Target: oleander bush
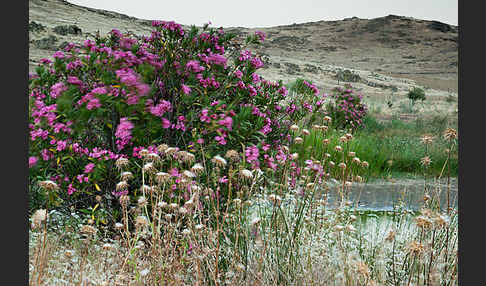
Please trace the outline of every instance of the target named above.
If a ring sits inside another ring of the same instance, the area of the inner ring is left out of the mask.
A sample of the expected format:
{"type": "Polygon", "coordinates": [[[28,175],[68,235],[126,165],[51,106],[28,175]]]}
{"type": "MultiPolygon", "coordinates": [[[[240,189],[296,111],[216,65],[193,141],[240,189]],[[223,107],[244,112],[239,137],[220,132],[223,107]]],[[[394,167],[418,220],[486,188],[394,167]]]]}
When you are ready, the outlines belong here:
{"type": "MultiPolygon", "coordinates": [[[[241,49],[232,44],[235,36],[205,25],[202,29],[194,27],[187,31],[174,22],[153,21],[154,29],[150,35],[141,37],[112,30],[107,37],[88,39],[81,45],[71,43],[53,54],[53,61],[44,58],[29,81],[30,102],[29,123],[30,136],[29,161],[31,186],[40,180],[48,179],[58,183],[60,190],[45,197],[52,206],[93,206],[95,194],[115,198],[122,194],[131,194],[142,185],[140,180],[133,183],[130,189],[115,190],[119,172],[114,163],[118,158],[141,158],[141,149],[162,156],[160,144],[164,143],[186,151],[198,160],[207,160],[217,154],[225,154],[227,150],[245,148],[244,162],[249,169],[270,168],[277,172],[281,169],[279,163],[286,161],[282,148],[289,140],[289,126],[305,117],[315,118],[319,111],[318,90],[314,87],[308,87],[313,97],[287,99],[287,90],[281,82],[269,82],[255,72],[264,65],[261,59],[248,50],[241,49]]],[[[264,41],[264,33],[257,32],[247,38],[246,43],[253,44],[264,41]]],[[[220,192],[226,196],[226,189],[220,192]]]]}

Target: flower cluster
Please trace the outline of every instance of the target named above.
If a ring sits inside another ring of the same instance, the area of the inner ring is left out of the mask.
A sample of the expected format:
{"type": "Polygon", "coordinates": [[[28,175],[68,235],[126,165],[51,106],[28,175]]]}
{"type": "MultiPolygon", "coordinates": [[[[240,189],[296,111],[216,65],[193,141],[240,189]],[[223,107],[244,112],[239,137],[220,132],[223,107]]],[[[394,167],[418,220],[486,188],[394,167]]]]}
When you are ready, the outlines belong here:
{"type": "Polygon", "coordinates": [[[362,103],[363,96],[361,94],[357,94],[353,89],[351,85],[346,85],[345,88],[337,87],[333,89],[333,94],[330,96],[334,99],[333,103],[328,104],[327,109],[334,122],[336,127],[341,128],[350,128],[354,130],[365,126],[363,124],[363,119],[367,113],[368,109],[366,104],[362,103]]]}

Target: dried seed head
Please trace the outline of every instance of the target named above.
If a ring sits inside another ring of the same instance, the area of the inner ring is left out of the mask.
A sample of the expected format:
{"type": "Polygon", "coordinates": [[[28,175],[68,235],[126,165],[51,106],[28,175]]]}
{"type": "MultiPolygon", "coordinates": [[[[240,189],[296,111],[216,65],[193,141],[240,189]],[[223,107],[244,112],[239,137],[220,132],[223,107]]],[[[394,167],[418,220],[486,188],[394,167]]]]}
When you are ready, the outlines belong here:
{"type": "Polygon", "coordinates": [[[161,208],[165,208],[169,205],[164,201],[160,201],[159,203],[158,201],[157,207],[161,208]]]}
{"type": "Polygon", "coordinates": [[[353,135],[349,133],[346,133],[345,136],[348,141],[352,139],[353,139],[353,135]]]}
{"type": "Polygon", "coordinates": [[[421,159],[421,163],[424,167],[428,167],[432,161],[429,156],[426,156],[421,159]]]}
{"type": "Polygon", "coordinates": [[[103,244],[102,248],[104,249],[102,250],[109,251],[111,250],[114,249],[113,245],[109,243],[104,243],[106,244],[103,244]]]}
{"type": "Polygon", "coordinates": [[[147,204],[147,199],[143,196],[141,196],[137,201],[138,206],[141,207],[145,207],[147,204]]]}
{"type": "Polygon", "coordinates": [[[161,158],[160,157],[157,153],[151,152],[146,156],[146,159],[151,161],[154,162],[159,162],[161,158]]]}
{"type": "Polygon", "coordinates": [[[337,146],[336,145],[334,149],[336,150],[334,151],[340,152],[344,149],[339,145],[338,145],[337,146]]]}
{"type": "Polygon", "coordinates": [[[344,162],[340,162],[342,163],[339,163],[338,167],[339,165],[339,168],[344,169],[346,168],[346,164],[344,162]]]}
{"type": "Polygon", "coordinates": [[[251,171],[247,169],[242,169],[239,173],[241,178],[248,179],[252,179],[253,175],[251,171]]]}
{"type": "Polygon", "coordinates": [[[147,218],[144,216],[137,216],[135,220],[135,226],[138,228],[144,227],[148,226],[149,222],[147,218]]]}
{"type": "Polygon", "coordinates": [[[298,144],[302,144],[304,140],[302,140],[304,139],[300,137],[296,137],[294,140],[295,143],[298,144]]]}
{"type": "Polygon", "coordinates": [[[33,214],[32,219],[32,223],[31,227],[34,229],[40,228],[45,221],[47,220],[48,216],[47,211],[44,209],[39,209],[33,214]]]}
{"type": "Polygon", "coordinates": [[[449,140],[453,140],[453,139],[457,138],[457,132],[456,130],[451,128],[447,128],[444,133],[444,138],[449,140]]]}
{"type": "Polygon", "coordinates": [[[423,144],[427,145],[432,143],[434,139],[434,137],[430,135],[426,134],[422,136],[421,139],[420,139],[423,144]]]}
{"type": "Polygon", "coordinates": [[[226,160],[220,156],[218,155],[217,155],[213,157],[211,161],[214,164],[219,167],[225,167],[227,164],[226,160]]]}
{"type": "Polygon", "coordinates": [[[72,250],[66,250],[64,253],[65,257],[69,259],[73,257],[74,255],[74,251],[72,250]]]}
{"type": "Polygon", "coordinates": [[[182,175],[186,178],[191,179],[196,177],[196,174],[188,170],[184,170],[186,171],[183,171],[182,175]]]}
{"type": "Polygon", "coordinates": [[[44,180],[46,181],[41,181],[38,183],[40,187],[45,188],[43,189],[51,191],[54,190],[58,190],[59,188],[59,186],[54,182],[50,180],[44,180]]]}
{"type": "Polygon", "coordinates": [[[428,218],[424,216],[420,216],[415,219],[415,220],[418,227],[423,228],[430,228],[432,225],[432,221],[428,218]]]}
{"type": "Polygon", "coordinates": [[[129,186],[129,184],[125,181],[119,181],[121,182],[117,183],[116,188],[117,191],[127,190],[129,186]]]}
{"type": "Polygon", "coordinates": [[[189,229],[185,228],[182,232],[182,234],[186,236],[190,235],[191,231],[189,229]]]}
{"type": "Polygon", "coordinates": [[[350,188],[352,186],[352,182],[348,181],[345,182],[345,187],[350,188]]]}
{"type": "Polygon", "coordinates": [[[281,197],[277,195],[273,194],[272,194],[268,196],[268,200],[270,201],[275,205],[280,205],[281,201],[281,197]]]}
{"type": "Polygon", "coordinates": [[[322,145],[328,145],[330,141],[330,140],[326,138],[327,139],[323,139],[322,143],[324,144],[322,145]]]}
{"type": "Polygon", "coordinates": [[[130,197],[127,195],[121,195],[119,199],[121,205],[123,206],[127,206],[130,201],[130,197]]]}
{"type": "Polygon", "coordinates": [[[348,156],[351,157],[355,157],[356,155],[356,153],[351,151],[352,152],[348,152],[348,156]]]}
{"type": "Polygon", "coordinates": [[[342,143],[346,143],[348,140],[346,136],[341,136],[339,139],[340,142],[342,143]]]}
{"type": "Polygon", "coordinates": [[[155,167],[153,162],[149,162],[144,165],[142,170],[147,173],[155,173],[157,171],[155,167]]]}
{"type": "Polygon", "coordinates": [[[407,250],[409,254],[412,254],[418,256],[425,252],[425,247],[423,244],[416,241],[411,241],[407,246],[407,250]]]}
{"type": "Polygon", "coordinates": [[[299,158],[299,154],[298,153],[295,153],[291,154],[291,159],[293,160],[297,160],[299,158]]]}
{"type": "Polygon", "coordinates": [[[129,164],[129,160],[126,158],[120,157],[122,158],[117,159],[115,163],[116,167],[119,167],[117,168],[121,169],[128,166],[129,164]]]}
{"type": "Polygon", "coordinates": [[[294,124],[295,125],[291,125],[290,128],[290,130],[295,132],[299,130],[299,126],[294,124]]]}
{"type": "Polygon", "coordinates": [[[124,225],[121,223],[117,223],[119,222],[115,223],[115,229],[119,230],[123,229],[124,225]]]}
{"type": "Polygon", "coordinates": [[[356,228],[352,225],[350,224],[346,226],[346,231],[351,232],[355,232],[356,230],[356,228]]]}
{"type": "Polygon", "coordinates": [[[198,231],[202,231],[200,230],[204,229],[204,225],[202,224],[198,224],[196,225],[195,226],[195,230],[198,231]]]}
{"type": "Polygon", "coordinates": [[[144,184],[144,185],[141,186],[140,189],[144,195],[146,193],[151,193],[153,191],[152,187],[149,186],[144,184]]]}
{"type": "Polygon", "coordinates": [[[302,134],[306,136],[310,135],[310,134],[309,130],[305,129],[303,129],[302,132],[302,134]]]}
{"type": "Polygon", "coordinates": [[[179,208],[179,205],[176,203],[171,203],[170,205],[169,203],[169,207],[171,210],[175,210],[179,208]]]}
{"type": "Polygon", "coordinates": [[[162,144],[157,147],[157,151],[161,154],[165,154],[165,151],[170,147],[166,144],[162,144]]]}
{"type": "Polygon", "coordinates": [[[197,174],[199,174],[203,172],[204,171],[204,167],[199,163],[197,163],[193,165],[191,169],[192,171],[193,172],[197,174]]]}
{"type": "Polygon", "coordinates": [[[188,212],[188,210],[184,207],[180,207],[178,211],[179,214],[183,216],[187,214],[188,212]]]}
{"type": "Polygon", "coordinates": [[[171,177],[170,174],[169,174],[165,172],[158,172],[155,174],[155,178],[157,182],[157,183],[161,184],[165,183],[169,181],[171,177]]]}
{"type": "Polygon", "coordinates": [[[254,226],[260,223],[261,219],[259,217],[255,217],[251,222],[251,225],[254,226]]]}
{"type": "Polygon", "coordinates": [[[336,225],[334,228],[335,231],[339,232],[344,230],[344,227],[341,225],[336,225]]]}
{"type": "Polygon", "coordinates": [[[225,157],[232,162],[238,162],[240,159],[238,152],[235,150],[231,149],[226,152],[225,157]]]}
{"type": "Polygon", "coordinates": [[[170,155],[174,154],[176,153],[178,149],[173,147],[168,147],[165,151],[165,153],[163,154],[170,155]]]}
{"type": "Polygon", "coordinates": [[[369,163],[367,161],[363,161],[361,164],[364,168],[368,168],[369,167],[369,163]]]}
{"type": "Polygon", "coordinates": [[[362,182],[363,180],[364,179],[360,176],[358,174],[355,178],[355,181],[358,182],[362,182]]]}
{"type": "Polygon", "coordinates": [[[96,228],[90,225],[83,225],[80,230],[80,234],[81,233],[88,236],[92,236],[96,234],[97,230],[96,228]]]}
{"type": "Polygon", "coordinates": [[[323,119],[324,121],[329,122],[332,120],[331,117],[327,116],[326,115],[323,119]]]}
{"type": "Polygon", "coordinates": [[[332,168],[336,165],[335,164],[333,161],[329,161],[328,163],[331,169],[332,168]]]}
{"type": "Polygon", "coordinates": [[[388,233],[385,239],[385,241],[391,242],[395,239],[396,233],[396,231],[392,229],[388,232],[388,233]]]}
{"type": "Polygon", "coordinates": [[[133,178],[133,174],[131,172],[127,171],[123,172],[121,174],[121,179],[125,181],[126,181],[133,178]]]}
{"type": "Polygon", "coordinates": [[[149,155],[150,152],[146,149],[143,149],[139,151],[139,155],[145,158],[149,155]]]}

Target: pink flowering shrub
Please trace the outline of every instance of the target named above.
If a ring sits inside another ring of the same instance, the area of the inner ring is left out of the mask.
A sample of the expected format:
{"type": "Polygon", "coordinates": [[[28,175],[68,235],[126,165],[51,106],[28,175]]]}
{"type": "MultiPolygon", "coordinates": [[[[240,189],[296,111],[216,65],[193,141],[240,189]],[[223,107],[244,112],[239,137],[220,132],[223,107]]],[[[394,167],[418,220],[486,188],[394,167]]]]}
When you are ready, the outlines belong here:
{"type": "MultiPolygon", "coordinates": [[[[241,50],[229,44],[235,36],[206,26],[201,30],[193,26],[188,32],[174,22],[153,21],[154,29],[150,35],[140,37],[112,30],[108,36],[85,40],[81,45],[71,43],[53,55],[53,60],[43,59],[29,80],[30,103],[29,108],[29,123],[30,140],[29,157],[30,179],[40,178],[53,180],[61,187],[60,197],[64,199],[92,194],[114,195],[119,173],[114,164],[118,158],[141,158],[139,152],[144,149],[160,154],[156,147],[162,143],[194,152],[197,158],[203,155],[195,151],[202,150],[208,157],[244,146],[249,153],[246,163],[253,168],[267,167],[277,171],[279,161],[284,161],[281,146],[289,141],[289,126],[319,109],[319,92],[314,86],[309,86],[313,99],[303,101],[299,99],[286,100],[288,92],[281,82],[269,82],[255,72],[264,65],[262,60],[249,50],[241,50]]],[[[260,43],[266,36],[259,32],[247,38],[247,43],[260,43]]]]}
{"type": "Polygon", "coordinates": [[[364,127],[363,119],[366,115],[368,110],[366,104],[362,103],[362,95],[353,90],[352,86],[348,84],[344,88],[338,87],[334,88],[331,97],[334,101],[327,105],[327,111],[333,119],[334,126],[337,128],[341,128],[355,130],[364,127]]]}

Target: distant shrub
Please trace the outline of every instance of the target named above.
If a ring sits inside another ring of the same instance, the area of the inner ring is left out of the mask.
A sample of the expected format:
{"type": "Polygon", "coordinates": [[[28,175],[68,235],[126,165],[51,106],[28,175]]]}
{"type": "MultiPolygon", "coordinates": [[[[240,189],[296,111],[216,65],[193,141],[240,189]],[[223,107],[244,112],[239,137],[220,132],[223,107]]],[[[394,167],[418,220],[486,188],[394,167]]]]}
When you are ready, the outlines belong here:
{"type": "Polygon", "coordinates": [[[339,70],[336,74],[336,79],[340,81],[347,82],[359,82],[361,79],[361,77],[357,74],[349,70],[339,70]]]}
{"type": "Polygon", "coordinates": [[[423,101],[426,99],[424,90],[416,87],[409,91],[409,92],[407,96],[411,101],[412,105],[414,105],[417,100],[419,100],[423,101]]]}
{"type": "Polygon", "coordinates": [[[366,104],[362,103],[362,95],[357,93],[353,89],[351,85],[347,84],[344,88],[338,87],[334,88],[331,97],[334,101],[327,104],[327,111],[332,118],[334,127],[355,130],[364,126],[363,119],[366,115],[368,111],[366,104]]]}

